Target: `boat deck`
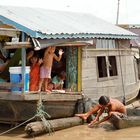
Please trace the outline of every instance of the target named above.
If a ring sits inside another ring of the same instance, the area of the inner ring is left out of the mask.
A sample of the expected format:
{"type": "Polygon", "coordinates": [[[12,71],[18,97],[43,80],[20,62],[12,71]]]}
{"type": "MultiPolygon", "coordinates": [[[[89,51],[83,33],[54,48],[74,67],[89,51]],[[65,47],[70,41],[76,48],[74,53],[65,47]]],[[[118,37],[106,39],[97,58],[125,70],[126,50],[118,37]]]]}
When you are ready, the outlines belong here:
{"type": "Polygon", "coordinates": [[[41,97],[43,101],[70,101],[68,100],[74,101],[80,99],[84,98],[83,97],[81,93],[79,92],[74,92],[58,93],[54,93],[48,94],[45,92],[36,93],[34,92],[35,93],[31,92],[22,94],[23,93],[14,93],[4,92],[0,92],[0,100],[11,100],[11,101],[15,100],[22,101],[26,101],[24,100],[31,101],[29,100],[35,101],[39,99],[41,97]]]}

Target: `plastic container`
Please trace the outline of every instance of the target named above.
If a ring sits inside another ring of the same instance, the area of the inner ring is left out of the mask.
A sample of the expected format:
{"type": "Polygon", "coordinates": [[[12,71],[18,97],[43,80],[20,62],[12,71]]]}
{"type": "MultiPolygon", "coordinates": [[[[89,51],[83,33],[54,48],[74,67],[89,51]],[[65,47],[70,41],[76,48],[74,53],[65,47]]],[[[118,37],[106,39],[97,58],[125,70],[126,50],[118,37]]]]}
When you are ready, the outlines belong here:
{"type": "MultiPolygon", "coordinates": [[[[13,83],[20,83],[22,80],[22,67],[11,67],[9,68],[10,76],[10,82],[13,83]]],[[[25,69],[26,73],[25,71],[25,82],[24,91],[27,92],[29,91],[29,84],[30,76],[29,75],[30,71],[30,67],[28,65],[25,69]]],[[[11,87],[11,92],[14,92],[21,93],[22,89],[21,87],[11,87]]]]}

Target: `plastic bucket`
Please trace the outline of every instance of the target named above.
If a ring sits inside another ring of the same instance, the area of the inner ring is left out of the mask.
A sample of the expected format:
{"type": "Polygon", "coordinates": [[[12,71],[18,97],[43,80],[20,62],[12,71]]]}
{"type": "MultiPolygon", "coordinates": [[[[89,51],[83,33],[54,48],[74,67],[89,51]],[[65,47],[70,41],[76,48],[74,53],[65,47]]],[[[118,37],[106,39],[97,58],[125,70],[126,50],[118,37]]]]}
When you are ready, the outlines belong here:
{"type": "MultiPolygon", "coordinates": [[[[10,82],[13,83],[20,83],[22,80],[22,67],[11,67],[9,68],[10,76],[10,82]]],[[[29,75],[30,71],[30,67],[29,66],[25,68],[25,82],[24,91],[27,92],[29,91],[29,84],[30,76],[29,75]]],[[[22,90],[22,88],[20,87],[11,87],[11,91],[14,92],[19,92],[19,94],[22,90]]]]}

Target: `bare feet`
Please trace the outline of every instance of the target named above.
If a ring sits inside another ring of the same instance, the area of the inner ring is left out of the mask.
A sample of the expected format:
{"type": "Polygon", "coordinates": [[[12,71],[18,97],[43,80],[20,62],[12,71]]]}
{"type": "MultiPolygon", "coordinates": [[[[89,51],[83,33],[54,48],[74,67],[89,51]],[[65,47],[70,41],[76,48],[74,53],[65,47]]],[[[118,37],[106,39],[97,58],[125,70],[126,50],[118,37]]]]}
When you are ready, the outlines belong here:
{"type": "Polygon", "coordinates": [[[80,117],[85,120],[86,120],[88,116],[86,115],[88,114],[75,114],[75,116],[80,117]]]}
{"type": "Polygon", "coordinates": [[[47,89],[47,90],[44,91],[48,94],[51,94],[51,91],[47,89]]]}
{"type": "Polygon", "coordinates": [[[37,92],[41,92],[41,90],[39,88],[37,92]]]}

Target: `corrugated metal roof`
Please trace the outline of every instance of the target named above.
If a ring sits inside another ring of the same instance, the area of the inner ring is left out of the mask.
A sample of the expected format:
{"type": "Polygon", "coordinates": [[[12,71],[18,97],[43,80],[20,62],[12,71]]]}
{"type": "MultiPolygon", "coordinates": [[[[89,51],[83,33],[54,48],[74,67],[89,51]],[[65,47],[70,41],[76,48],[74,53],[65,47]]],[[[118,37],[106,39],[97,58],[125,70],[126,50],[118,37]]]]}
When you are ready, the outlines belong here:
{"type": "Polygon", "coordinates": [[[130,45],[131,43],[132,47],[136,47],[136,46],[140,47],[140,24],[119,24],[119,26],[125,29],[134,33],[138,35],[137,39],[133,40],[131,40],[130,45]]]}
{"type": "Polygon", "coordinates": [[[114,38],[131,39],[136,37],[136,34],[130,32],[114,25],[107,22],[96,17],[91,14],[70,12],[58,11],[49,10],[37,8],[17,7],[4,6],[0,6],[0,15],[1,13],[0,19],[3,23],[11,25],[25,32],[31,36],[31,37],[40,38],[48,38],[46,39],[54,38],[52,39],[61,38],[96,38],[114,38]]]}

